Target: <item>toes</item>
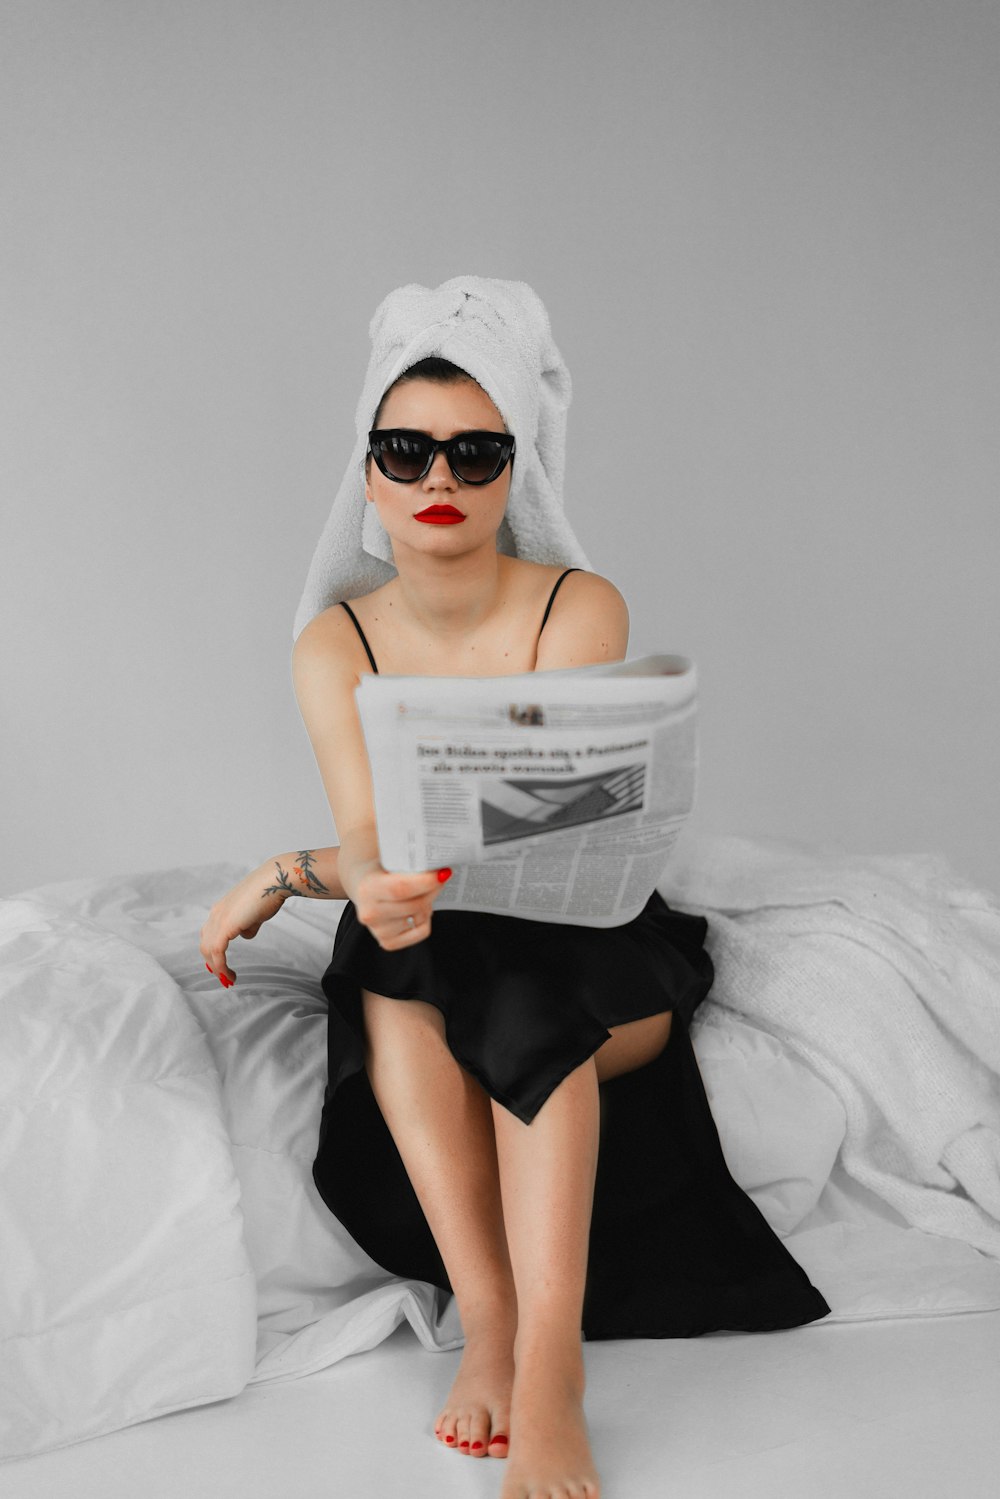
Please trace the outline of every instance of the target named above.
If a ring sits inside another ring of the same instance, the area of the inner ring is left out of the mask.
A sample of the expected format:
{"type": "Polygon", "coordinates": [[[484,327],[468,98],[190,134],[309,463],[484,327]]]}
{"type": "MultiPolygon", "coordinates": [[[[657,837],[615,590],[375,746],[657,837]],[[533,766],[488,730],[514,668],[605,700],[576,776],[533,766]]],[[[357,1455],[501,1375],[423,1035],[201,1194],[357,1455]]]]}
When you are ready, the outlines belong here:
{"type": "Polygon", "coordinates": [[[435,1434],[438,1440],[444,1445],[455,1446],[457,1442],[456,1433],[456,1421],[454,1415],[446,1411],[439,1416],[435,1429],[435,1434]]]}
{"type": "Polygon", "coordinates": [[[499,1458],[507,1458],[509,1446],[510,1420],[510,1409],[509,1404],[498,1404],[493,1408],[490,1426],[491,1435],[489,1439],[487,1451],[489,1456],[499,1458]]]}
{"type": "Polygon", "coordinates": [[[493,1424],[495,1429],[488,1443],[488,1455],[497,1458],[507,1458],[509,1445],[509,1437],[507,1433],[508,1422],[502,1422],[495,1420],[493,1424]]]}
{"type": "Polygon", "coordinates": [[[486,1411],[474,1413],[469,1425],[469,1437],[470,1445],[468,1451],[472,1457],[486,1457],[490,1435],[490,1418],[486,1411]]]}
{"type": "MultiPolygon", "coordinates": [[[[491,1445],[489,1412],[481,1408],[469,1414],[441,1413],[434,1428],[435,1436],[441,1443],[465,1455],[485,1458],[491,1445]]],[[[507,1448],[506,1437],[493,1451],[492,1456],[505,1456],[507,1448]]]]}
{"type": "Polygon", "coordinates": [[[507,1458],[509,1446],[509,1409],[497,1407],[492,1417],[485,1407],[474,1408],[468,1412],[443,1410],[437,1419],[434,1429],[435,1437],[441,1444],[469,1456],[507,1458]]]}

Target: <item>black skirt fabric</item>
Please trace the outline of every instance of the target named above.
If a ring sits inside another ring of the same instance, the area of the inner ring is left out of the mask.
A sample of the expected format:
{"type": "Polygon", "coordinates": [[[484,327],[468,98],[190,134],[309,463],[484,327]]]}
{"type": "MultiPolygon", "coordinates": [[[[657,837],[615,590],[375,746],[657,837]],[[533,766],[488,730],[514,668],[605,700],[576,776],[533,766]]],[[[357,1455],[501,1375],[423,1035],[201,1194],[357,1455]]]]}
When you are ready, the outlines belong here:
{"type": "Polygon", "coordinates": [[[370,1086],[364,1064],[362,988],[397,1000],[422,999],[440,1008],[453,1055],[496,1101],[528,1125],[554,1088],[608,1038],[610,1027],[669,1010],[673,1013],[670,1040],[654,1062],[600,1084],[600,1139],[582,1325],[585,1339],[684,1337],[722,1330],[761,1331],[798,1326],[829,1314],[829,1306],[728,1171],[691,1042],[689,1024],[714,979],[703,918],[672,911],[656,893],[636,919],[623,926],[599,929],[464,912],[435,911],[430,938],[395,953],[382,950],[347,905],[322,984],[329,1003],[328,1078],[313,1177],[323,1201],[370,1257],[393,1274],[452,1289],[433,1236],[370,1086]]]}

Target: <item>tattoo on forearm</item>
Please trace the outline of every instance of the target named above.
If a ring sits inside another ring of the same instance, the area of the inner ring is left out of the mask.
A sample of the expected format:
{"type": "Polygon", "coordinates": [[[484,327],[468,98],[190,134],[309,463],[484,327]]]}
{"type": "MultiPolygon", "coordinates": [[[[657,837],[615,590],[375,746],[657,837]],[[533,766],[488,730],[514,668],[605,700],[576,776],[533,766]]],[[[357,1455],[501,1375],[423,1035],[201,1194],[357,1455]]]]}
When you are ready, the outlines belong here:
{"type": "Polygon", "coordinates": [[[262,894],[262,898],[271,895],[282,893],[289,895],[295,895],[299,893],[291,883],[286,872],[276,860],[275,866],[277,871],[278,882],[265,888],[262,894]]]}
{"type": "Polygon", "coordinates": [[[318,877],[314,872],[315,854],[309,850],[299,850],[298,855],[299,863],[294,866],[294,872],[299,878],[308,890],[321,894],[329,894],[328,888],[318,877]]]}
{"type": "Polygon", "coordinates": [[[310,850],[300,850],[297,855],[298,861],[292,868],[292,872],[305,889],[300,889],[293,883],[285,869],[276,860],[277,882],[267,887],[262,894],[266,896],[280,893],[299,896],[309,893],[328,894],[328,888],[314,872],[315,854],[310,850]]]}

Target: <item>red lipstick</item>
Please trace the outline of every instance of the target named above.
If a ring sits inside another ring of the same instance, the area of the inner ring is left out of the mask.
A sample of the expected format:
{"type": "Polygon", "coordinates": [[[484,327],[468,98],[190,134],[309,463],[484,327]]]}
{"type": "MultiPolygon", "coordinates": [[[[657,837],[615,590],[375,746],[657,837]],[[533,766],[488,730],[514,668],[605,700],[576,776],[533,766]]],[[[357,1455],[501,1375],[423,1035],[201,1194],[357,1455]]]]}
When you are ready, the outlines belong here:
{"type": "Polygon", "coordinates": [[[460,523],[466,518],[460,511],[449,505],[435,504],[416,514],[414,518],[425,523],[448,525],[460,523]]]}

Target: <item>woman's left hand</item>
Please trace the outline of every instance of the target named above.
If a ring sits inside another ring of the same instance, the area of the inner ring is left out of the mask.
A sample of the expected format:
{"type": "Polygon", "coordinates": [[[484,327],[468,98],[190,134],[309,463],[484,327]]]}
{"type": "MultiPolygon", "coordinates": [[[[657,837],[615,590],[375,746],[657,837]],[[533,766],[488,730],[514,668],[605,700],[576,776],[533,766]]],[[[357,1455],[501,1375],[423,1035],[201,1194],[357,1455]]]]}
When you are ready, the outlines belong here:
{"type": "Polygon", "coordinates": [[[363,829],[356,837],[348,834],[341,844],[339,870],[348,897],[354,905],[357,917],[384,950],[391,951],[425,940],[430,934],[434,900],[453,871],[447,868],[420,872],[388,872],[378,860],[373,830],[363,829]]]}

